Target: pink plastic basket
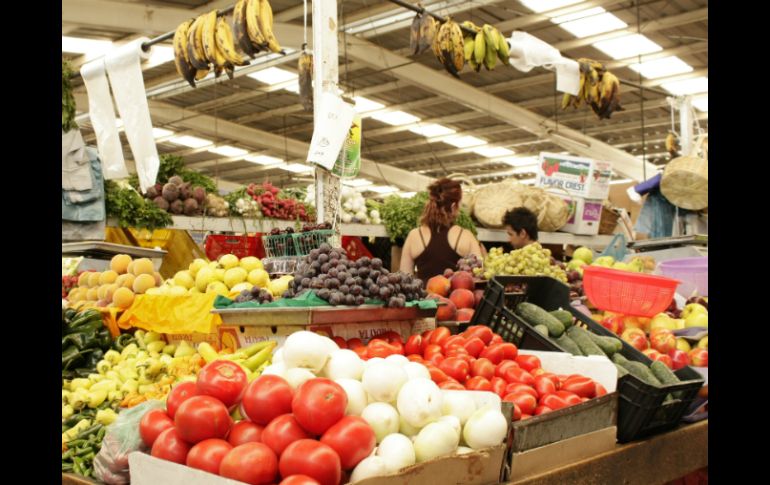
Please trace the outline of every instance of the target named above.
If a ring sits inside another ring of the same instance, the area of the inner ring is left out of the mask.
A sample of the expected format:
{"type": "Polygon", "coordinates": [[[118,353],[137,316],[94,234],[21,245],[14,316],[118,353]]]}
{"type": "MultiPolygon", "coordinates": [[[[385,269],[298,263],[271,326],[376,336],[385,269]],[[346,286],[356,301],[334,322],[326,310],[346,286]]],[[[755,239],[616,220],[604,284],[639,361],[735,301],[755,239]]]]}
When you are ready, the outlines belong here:
{"type": "Polygon", "coordinates": [[[687,298],[695,293],[700,296],[708,296],[708,256],[704,257],[695,257],[675,259],[659,263],[659,268],[661,273],[665,276],[681,280],[681,284],[678,289],[679,294],[687,298]]]}
{"type": "Polygon", "coordinates": [[[598,266],[583,266],[583,285],[585,293],[592,304],[599,309],[627,315],[650,317],[666,310],[673,299],[679,281],[665,277],[611,269],[598,266]]]}

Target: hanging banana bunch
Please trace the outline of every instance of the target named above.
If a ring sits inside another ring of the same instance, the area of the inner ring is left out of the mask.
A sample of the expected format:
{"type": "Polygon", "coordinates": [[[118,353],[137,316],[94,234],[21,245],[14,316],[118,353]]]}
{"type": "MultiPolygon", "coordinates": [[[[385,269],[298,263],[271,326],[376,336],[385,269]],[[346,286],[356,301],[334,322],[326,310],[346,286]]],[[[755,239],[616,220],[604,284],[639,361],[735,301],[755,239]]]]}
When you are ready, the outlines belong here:
{"type": "Polygon", "coordinates": [[[177,27],[173,40],[174,60],[177,71],[191,86],[195,88],[195,81],[202,79],[213,69],[217,78],[222,72],[226,72],[229,78],[233,79],[235,67],[250,64],[243,56],[254,58],[257,53],[264,51],[281,52],[281,48],[272,30],[273,20],[272,8],[267,0],[238,0],[233,11],[232,25],[217,15],[217,11],[213,10],[194,19],[187,20],[177,27]]]}
{"type": "Polygon", "coordinates": [[[437,33],[437,22],[432,16],[426,13],[422,14],[418,13],[413,20],[410,30],[410,51],[412,55],[418,55],[430,49],[433,43],[437,33]]]}
{"type": "Polygon", "coordinates": [[[433,43],[433,51],[437,58],[449,73],[455,77],[459,78],[459,73],[462,69],[465,61],[464,52],[464,44],[462,30],[458,24],[449,18],[440,27],[433,43]]]}
{"type": "Polygon", "coordinates": [[[578,109],[584,101],[600,119],[610,119],[613,112],[623,111],[620,101],[620,83],[618,78],[610,72],[599,62],[581,57],[578,61],[580,68],[580,78],[578,95],[574,96],[568,93],[564,94],[561,106],[563,110],[571,106],[578,109]]]}
{"type": "Polygon", "coordinates": [[[306,112],[313,112],[313,88],[312,83],[313,77],[313,55],[303,50],[298,62],[298,73],[299,95],[301,104],[306,112]]]}
{"type": "Polygon", "coordinates": [[[672,158],[675,158],[679,156],[680,148],[677,141],[677,135],[673,132],[669,132],[666,137],[665,142],[665,148],[672,158]]]}

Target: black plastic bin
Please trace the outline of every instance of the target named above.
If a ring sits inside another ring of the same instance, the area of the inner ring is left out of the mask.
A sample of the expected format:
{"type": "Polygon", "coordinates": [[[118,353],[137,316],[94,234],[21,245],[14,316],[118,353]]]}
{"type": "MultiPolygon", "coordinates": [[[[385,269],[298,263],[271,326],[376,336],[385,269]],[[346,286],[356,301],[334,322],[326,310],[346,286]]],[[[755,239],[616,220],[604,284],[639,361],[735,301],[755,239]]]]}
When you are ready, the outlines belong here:
{"type": "MultiPolygon", "coordinates": [[[[516,306],[524,300],[550,311],[562,308],[568,311],[587,329],[598,335],[619,337],[569,304],[569,288],[558,280],[543,276],[506,276],[494,278],[489,282],[483,298],[470,323],[487,325],[506,341],[511,342],[524,349],[566,352],[550,339],[535,331],[533,327],[514,313],[516,306]],[[521,286],[520,290],[505,292],[511,285],[521,286]]],[[[659,387],[647,384],[628,373],[618,381],[617,391],[619,398],[618,421],[618,442],[627,442],[662,432],[676,427],[695,399],[704,381],[701,375],[688,366],[674,372],[682,382],[659,387]],[[664,404],[665,397],[671,393],[678,398],[664,404]]],[[[623,340],[622,356],[650,365],[653,361],[623,340]]]]}

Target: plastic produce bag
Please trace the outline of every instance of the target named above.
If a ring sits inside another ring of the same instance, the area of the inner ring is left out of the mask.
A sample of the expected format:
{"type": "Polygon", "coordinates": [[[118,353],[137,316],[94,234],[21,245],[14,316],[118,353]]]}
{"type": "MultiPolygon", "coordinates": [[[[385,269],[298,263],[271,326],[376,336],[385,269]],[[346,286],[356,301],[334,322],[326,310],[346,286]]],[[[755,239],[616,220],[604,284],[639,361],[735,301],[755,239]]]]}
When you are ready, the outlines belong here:
{"type": "Polygon", "coordinates": [[[154,409],[164,409],[164,402],[156,400],[151,400],[121,412],[115,422],[108,427],[99,452],[93,462],[94,476],[108,485],[115,485],[130,484],[130,479],[128,461],[128,455],[135,451],[147,451],[139,432],[139,424],[145,413],[154,409]]]}

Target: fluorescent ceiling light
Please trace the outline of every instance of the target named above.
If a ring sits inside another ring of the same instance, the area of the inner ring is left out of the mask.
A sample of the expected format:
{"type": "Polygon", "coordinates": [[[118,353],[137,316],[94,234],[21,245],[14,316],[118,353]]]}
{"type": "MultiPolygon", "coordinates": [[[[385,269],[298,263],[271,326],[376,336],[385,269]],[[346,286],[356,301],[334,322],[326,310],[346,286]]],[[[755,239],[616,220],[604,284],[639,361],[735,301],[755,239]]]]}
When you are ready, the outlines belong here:
{"type": "Polygon", "coordinates": [[[540,162],[537,158],[533,157],[508,157],[499,160],[504,163],[505,163],[514,167],[520,167],[525,166],[536,165],[540,162]]]}
{"type": "Polygon", "coordinates": [[[209,140],[187,135],[170,138],[168,141],[175,144],[186,146],[192,148],[199,148],[213,144],[209,140]]]}
{"type": "Polygon", "coordinates": [[[552,22],[557,24],[561,27],[577,37],[581,38],[627,27],[628,25],[616,16],[607,12],[601,7],[597,7],[553,18],[552,22]]]}
{"type": "Polygon", "coordinates": [[[314,169],[309,166],[297,163],[291,163],[278,165],[274,167],[282,170],[289,171],[295,173],[303,173],[310,172],[314,169]]]}
{"type": "Polygon", "coordinates": [[[703,76],[695,78],[665,83],[660,84],[663,88],[675,95],[684,95],[708,92],[708,78],[703,76]]]}
{"type": "Polygon", "coordinates": [[[298,81],[296,81],[290,85],[283,88],[284,90],[292,92],[296,94],[299,94],[299,88],[298,81]]]}
{"type": "Polygon", "coordinates": [[[631,69],[642,74],[644,77],[652,79],[690,72],[694,69],[675,55],[669,57],[643,62],[640,64],[637,63],[627,66],[631,69]]]}
{"type": "Polygon", "coordinates": [[[692,101],[692,105],[697,109],[702,112],[708,112],[708,99],[706,96],[705,98],[697,99],[692,101]]]}
{"type": "Polygon", "coordinates": [[[279,158],[263,155],[257,155],[255,156],[250,156],[244,157],[244,160],[261,165],[269,166],[270,165],[274,165],[278,164],[283,163],[283,160],[279,158]]]}
{"type": "Polygon", "coordinates": [[[207,150],[210,152],[221,155],[227,157],[232,157],[245,155],[249,152],[243,149],[227,145],[223,145],[207,150]]]}
{"type": "Polygon", "coordinates": [[[400,191],[397,187],[389,186],[370,186],[365,189],[365,190],[375,192],[381,194],[386,194],[400,191]]]}
{"type": "Polygon", "coordinates": [[[361,187],[371,185],[373,184],[373,182],[369,180],[360,178],[359,179],[343,180],[341,184],[352,187],[361,187]]]}
{"type": "Polygon", "coordinates": [[[374,119],[392,125],[398,126],[413,123],[420,121],[420,118],[402,111],[392,111],[388,112],[378,113],[371,116],[374,119]]]}
{"type": "Polygon", "coordinates": [[[410,198],[416,195],[416,192],[399,192],[395,194],[396,196],[403,198],[410,198]]]}
{"type": "Polygon", "coordinates": [[[520,0],[521,3],[534,12],[538,13],[555,9],[580,2],[581,0],[520,0]]]}
{"type": "Polygon", "coordinates": [[[154,138],[159,138],[169,136],[173,134],[174,132],[170,130],[159,128],[153,128],[153,134],[154,138]]]}
{"type": "Polygon", "coordinates": [[[625,36],[597,42],[592,45],[614,59],[623,59],[643,54],[661,51],[663,48],[643,35],[639,34],[631,34],[625,36]]]}
{"type": "Polygon", "coordinates": [[[360,96],[357,96],[353,98],[355,102],[355,108],[358,113],[363,113],[376,110],[381,109],[385,107],[385,105],[368,99],[360,96]]]}
{"type": "Polygon", "coordinates": [[[64,36],[63,36],[62,37],[62,53],[75,53],[85,55],[85,59],[92,59],[105,54],[112,48],[112,42],[107,40],[99,40],[64,36]]]}
{"type": "Polygon", "coordinates": [[[270,67],[247,75],[254,79],[267,84],[272,85],[296,79],[298,78],[297,74],[286,70],[274,67],[270,67]]]}
{"type": "Polygon", "coordinates": [[[431,137],[447,135],[452,134],[457,132],[450,128],[441,125],[435,124],[426,124],[424,125],[408,129],[412,132],[426,137],[431,137]]]}
{"type": "Polygon", "coordinates": [[[472,150],[476,153],[485,157],[491,158],[509,155],[513,155],[515,152],[509,149],[501,147],[482,147],[472,150]]]}
{"type": "Polygon", "coordinates": [[[174,60],[174,56],[173,47],[169,46],[161,45],[155,45],[152,49],[150,58],[146,63],[146,67],[154,67],[174,60]]]}
{"type": "Polygon", "coordinates": [[[476,137],[470,136],[454,136],[441,141],[445,143],[455,146],[459,148],[464,148],[482,145],[488,143],[484,140],[476,137]]]}

